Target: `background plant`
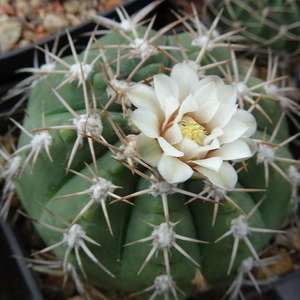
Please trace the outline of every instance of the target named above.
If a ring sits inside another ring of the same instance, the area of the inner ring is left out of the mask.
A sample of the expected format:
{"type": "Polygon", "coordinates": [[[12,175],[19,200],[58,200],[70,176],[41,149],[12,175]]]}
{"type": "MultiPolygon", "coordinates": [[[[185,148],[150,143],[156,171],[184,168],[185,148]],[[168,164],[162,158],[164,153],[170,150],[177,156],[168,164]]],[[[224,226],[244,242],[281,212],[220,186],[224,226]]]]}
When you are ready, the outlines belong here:
{"type": "Polygon", "coordinates": [[[223,8],[223,12],[220,21],[220,26],[223,30],[242,29],[241,34],[245,37],[245,41],[253,51],[259,51],[267,53],[267,47],[272,48],[273,52],[280,52],[286,51],[290,53],[299,54],[299,20],[298,16],[299,12],[299,1],[243,1],[237,0],[223,1],[216,0],[212,1],[208,1],[208,6],[215,15],[223,8]]]}

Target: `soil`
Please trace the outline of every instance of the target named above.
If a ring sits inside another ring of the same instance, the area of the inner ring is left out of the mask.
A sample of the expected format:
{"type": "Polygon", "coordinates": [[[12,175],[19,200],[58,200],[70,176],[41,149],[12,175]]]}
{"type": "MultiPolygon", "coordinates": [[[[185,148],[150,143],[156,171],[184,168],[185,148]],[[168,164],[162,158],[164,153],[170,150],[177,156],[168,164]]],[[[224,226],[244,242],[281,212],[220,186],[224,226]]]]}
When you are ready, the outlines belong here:
{"type": "Polygon", "coordinates": [[[92,15],[98,14],[124,2],[124,0],[62,0],[58,1],[46,0],[0,0],[0,52],[4,53],[14,49],[22,48],[33,42],[37,42],[70,26],[79,24],[81,22],[88,19],[92,15]]]}

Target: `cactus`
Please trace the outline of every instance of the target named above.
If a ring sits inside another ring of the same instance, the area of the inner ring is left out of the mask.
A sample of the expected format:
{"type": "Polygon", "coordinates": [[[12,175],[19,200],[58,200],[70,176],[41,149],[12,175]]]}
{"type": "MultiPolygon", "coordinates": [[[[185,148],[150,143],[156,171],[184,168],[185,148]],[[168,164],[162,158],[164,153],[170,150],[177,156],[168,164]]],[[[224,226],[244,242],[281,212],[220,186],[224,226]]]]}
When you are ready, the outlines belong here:
{"type": "MultiPolygon", "coordinates": [[[[197,29],[192,35],[188,23],[180,19],[158,31],[152,30],[152,20],[147,28],[134,23],[126,29],[119,28],[96,40],[93,34],[84,52],[78,54],[69,34],[72,55],[64,58],[54,57],[57,66],[32,85],[25,118],[22,125],[12,120],[21,130],[17,148],[12,157],[21,164],[6,171],[8,182],[12,181],[28,215],[36,224],[36,229],[47,244],[39,253],[52,250],[62,261],[61,266],[67,275],[76,268],[79,276],[98,286],[144,295],[150,299],[169,299],[169,294],[178,300],[200,291],[229,288],[226,294],[233,299],[241,286],[233,281],[249,271],[248,260],[260,267],[264,263],[259,254],[273,236],[278,233],[295,206],[295,190],[298,184],[289,174],[289,167],[296,169],[298,161],[293,159],[287,145],[294,137],[289,137],[284,110],[279,100],[267,95],[264,89],[270,82],[251,76],[251,68],[245,73],[236,59],[233,46],[224,41],[215,47],[210,43],[216,23],[204,33],[207,40],[201,47],[194,42],[197,29]],[[165,36],[165,32],[180,22],[187,26],[188,32],[165,36]]],[[[197,25],[200,21],[194,16],[197,25]]]]}
{"type": "Polygon", "coordinates": [[[222,16],[220,20],[220,26],[223,30],[242,29],[241,34],[246,38],[245,42],[255,53],[259,52],[267,53],[267,48],[270,47],[274,53],[280,51],[286,51],[295,55],[299,53],[299,17],[300,1],[256,1],[252,0],[248,1],[232,0],[226,1],[214,0],[208,2],[208,6],[211,12],[216,15],[219,11],[223,9],[222,16]]]}

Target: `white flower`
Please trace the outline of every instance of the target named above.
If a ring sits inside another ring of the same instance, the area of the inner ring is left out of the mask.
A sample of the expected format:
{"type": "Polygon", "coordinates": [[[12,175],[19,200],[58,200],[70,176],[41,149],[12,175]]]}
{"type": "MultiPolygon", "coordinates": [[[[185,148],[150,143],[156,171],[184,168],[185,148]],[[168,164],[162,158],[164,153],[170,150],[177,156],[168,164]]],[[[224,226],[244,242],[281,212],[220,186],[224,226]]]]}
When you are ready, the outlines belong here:
{"type": "Polygon", "coordinates": [[[142,159],[152,166],[157,168],[163,178],[170,183],[184,182],[193,176],[208,178],[214,185],[228,190],[234,188],[237,180],[236,171],[228,161],[242,161],[251,157],[256,152],[256,143],[250,137],[256,130],[256,121],[250,113],[237,107],[237,93],[235,87],[229,85],[225,85],[222,79],[216,76],[208,76],[200,81],[196,71],[186,64],[180,63],[173,67],[170,77],[164,74],[156,74],[153,79],[153,86],[138,84],[131,87],[127,93],[130,100],[137,108],[133,113],[131,119],[141,132],[137,140],[137,150],[142,159]]]}

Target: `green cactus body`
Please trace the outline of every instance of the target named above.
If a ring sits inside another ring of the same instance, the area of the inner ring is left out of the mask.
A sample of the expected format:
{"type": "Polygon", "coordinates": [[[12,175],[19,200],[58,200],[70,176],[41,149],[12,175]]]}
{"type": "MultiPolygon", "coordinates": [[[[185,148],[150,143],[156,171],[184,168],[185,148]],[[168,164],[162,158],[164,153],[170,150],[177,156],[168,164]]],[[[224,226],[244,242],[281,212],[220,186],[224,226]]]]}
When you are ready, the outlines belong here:
{"type": "Polygon", "coordinates": [[[298,24],[299,18],[299,1],[291,1],[287,3],[286,1],[241,1],[237,0],[227,1],[214,0],[209,6],[215,15],[222,9],[224,9],[219,26],[225,30],[242,28],[244,29],[241,33],[246,39],[246,43],[256,51],[260,49],[264,52],[268,46],[275,52],[284,50],[290,52],[290,53],[298,50],[299,44],[299,28],[298,24]]]}
{"type": "MultiPolygon", "coordinates": [[[[67,75],[49,74],[47,78],[36,83],[31,93],[23,126],[29,132],[35,129],[45,129],[34,133],[48,132],[52,138],[50,149],[52,162],[44,150],[39,153],[35,162],[29,162],[15,182],[16,189],[28,214],[39,223],[36,228],[49,247],[66,239],[69,226],[87,204],[92,204],[75,223],[84,230],[85,234],[100,246],[86,240],[85,245],[95,257],[98,265],[80,245],[77,252],[88,280],[98,285],[134,293],[152,286],[155,279],[170,272],[174,285],[169,286],[170,292],[181,300],[185,296],[176,291],[175,285],[187,295],[203,289],[205,285],[214,288],[229,286],[242,260],[260,251],[272,236],[274,232],[256,232],[252,228],[277,230],[292,210],[291,195],[291,185],[271,166],[268,171],[269,179],[266,187],[264,163],[257,163],[255,156],[246,162],[247,166],[238,173],[239,182],[235,188],[262,189],[255,192],[225,191],[222,197],[207,190],[208,198],[222,204],[196,199],[185,206],[185,202],[201,193],[205,187],[203,178],[192,178],[178,185],[167,184],[165,192],[157,192],[154,182],[149,180],[151,173],[144,165],[135,165],[136,174],[120,162],[113,147],[119,147],[123,144],[110,122],[115,122],[125,134],[135,133],[119,102],[110,104],[105,114],[103,108],[109,100],[106,82],[103,77],[104,64],[102,55],[84,83],[80,84],[75,80],[55,89],[67,75]],[[89,137],[77,135],[72,119],[76,119],[67,107],[70,106],[77,116],[87,114],[86,98],[91,108],[90,116],[98,112],[102,121],[103,131],[97,139],[103,142],[91,141],[96,155],[96,165],[92,158],[89,137]],[[248,234],[237,238],[238,244],[236,255],[232,258],[234,239],[232,234],[220,239],[227,232],[233,228],[231,221],[252,212],[248,219],[248,234]],[[98,185],[107,191],[100,191],[108,196],[106,200],[91,203],[96,185],[95,175],[112,185],[98,185]],[[81,140],[67,172],[70,154],[79,136],[81,140]],[[161,232],[170,239],[165,246],[160,240],[161,232]],[[110,202],[134,193],[138,193],[124,201],[110,202]],[[93,93],[95,93],[97,108],[93,110],[93,93]],[[214,226],[212,222],[215,208],[218,208],[214,226]],[[59,228],[66,231],[55,231],[44,224],[59,228]],[[199,270],[204,279],[196,281],[199,270]],[[245,239],[254,247],[250,251],[245,239]],[[232,261],[231,274],[226,275],[232,261]],[[106,206],[108,218],[103,213],[106,206]],[[136,172],[146,174],[145,178],[136,172]],[[165,219],[167,210],[169,221],[165,219]],[[59,98],[64,98],[65,105],[59,98]]],[[[182,60],[178,50],[173,49],[168,56],[163,53],[155,54],[145,61],[132,78],[133,83],[146,80],[150,84],[153,75],[173,66],[182,60]]],[[[99,49],[94,48],[101,45],[105,50],[105,57],[111,62],[128,53],[124,46],[130,43],[117,33],[111,33],[98,40],[89,51],[88,63],[99,55],[99,49]],[[105,49],[110,44],[117,47],[105,49]]],[[[266,112],[271,105],[272,125],[255,109],[259,126],[254,138],[268,141],[274,130],[282,110],[278,102],[264,98],[259,102],[266,112]]],[[[78,267],[78,258],[74,249],[69,247],[65,244],[52,248],[56,255],[63,259],[69,249],[68,261],[78,267]]],[[[141,58],[120,58],[120,74],[130,74],[141,60],[141,58]]],[[[186,41],[190,38],[188,34],[180,34],[180,39],[185,48],[193,50],[186,53],[191,60],[195,59],[196,48],[186,41]]],[[[279,144],[288,136],[284,121],[276,138],[272,139],[272,144],[279,144]]],[[[154,42],[160,45],[176,46],[176,38],[161,36],[154,42]]],[[[28,134],[22,133],[19,139],[18,149],[30,143],[28,134]]],[[[223,57],[219,58],[217,49],[212,55],[216,60],[230,59],[230,51],[224,47],[223,57]]],[[[285,144],[275,154],[292,159],[285,144]]],[[[24,162],[32,149],[28,148],[20,153],[24,162]]],[[[289,163],[279,163],[282,172],[286,173],[289,163]]],[[[166,296],[166,290],[155,293],[158,298],[166,296]]],[[[140,37],[144,35],[145,29],[141,27],[137,31],[140,37]]],[[[208,55],[201,63],[212,63],[208,55]]],[[[118,62],[112,62],[111,67],[116,70],[118,62]]],[[[63,60],[72,63],[73,57],[68,57],[63,60]]],[[[149,296],[155,292],[154,287],[148,291],[149,296]]],[[[242,168],[242,164],[236,162],[236,169],[242,168]]],[[[158,169],[148,167],[155,175],[158,169]]],[[[148,37],[155,35],[153,30],[148,37]]],[[[79,54],[79,60],[85,54],[79,54]]]]}

